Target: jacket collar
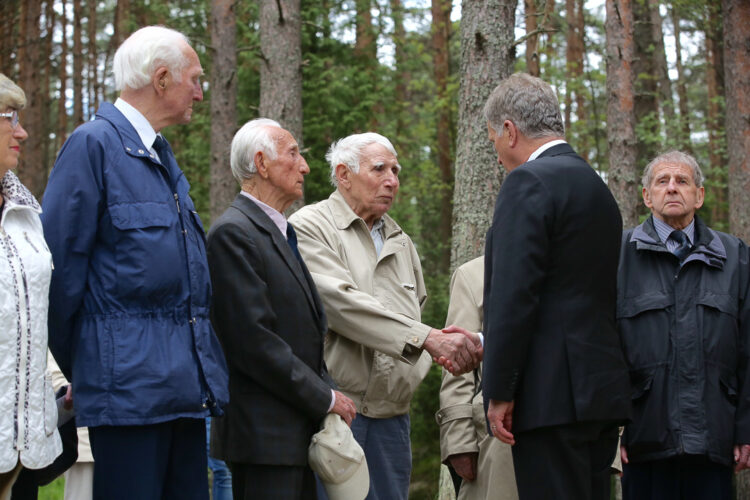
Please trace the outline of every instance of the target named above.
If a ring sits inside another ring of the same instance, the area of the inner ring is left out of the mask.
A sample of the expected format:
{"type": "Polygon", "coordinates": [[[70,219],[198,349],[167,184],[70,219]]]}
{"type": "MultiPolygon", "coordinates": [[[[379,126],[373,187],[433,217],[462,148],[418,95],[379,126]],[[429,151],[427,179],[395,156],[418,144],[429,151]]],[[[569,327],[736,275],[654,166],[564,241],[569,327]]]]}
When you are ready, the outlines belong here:
{"type": "Polygon", "coordinates": [[[15,174],[9,169],[0,182],[0,188],[4,201],[3,216],[11,209],[19,208],[30,209],[39,215],[42,211],[41,206],[30,191],[23,185],[15,174]]]}
{"type": "Polygon", "coordinates": [[[311,289],[313,285],[311,280],[294,254],[286,239],[276,225],[266,213],[255,203],[247,197],[241,194],[238,194],[231,206],[238,210],[251,220],[256,226],[269,235],[276,249],[281,255],[295,277],[301,285],[313,310],[317,312],[320,320],[323,309],[314,296],[311,289]]]}
{"type": "Polygon", "coordinates": [[[111,123],[119,135],[126,153],[131,156],[145,158],[160,166],[160,164],[156,157],[144,144],[136,130],[123,113],[110,103],[104,101],[96,113],[97,118],[103,119],[111,123]]]}
{"type": "MultiPolygon", "coordinates": [[[[329,197],[331,210],[337,229],[344,230],[348,228],[358,220],[359,220],[364,228],[367,228],[366,223],[350,207],[338,189],[336,189],[329,197]]],[[[385,240],[403,232],[399,225],[388,215],[383,215],[385,240]]]]}
{"type": "MultiPolygon", "coordinates": [[[[722,268],[727,257],[726,249],[717,233],[708,227],[699,217],[695,214],[695,240],[694,249],[683,262],[682,265],[695,259],[713,267],[722,268]]],[[[634,229],[629,242],[634,242],[637,250],[645,250],[669,253],[665,245],[660,239],[654,226],[652,214],[641,224],[634,229]]]]}
{"type": "Polygon", "coordinates": [[[546,157],[550,157],[568,154],[575,154],[575,150],[567,143],[562,143],[549,148],[541,153],[537,158],[537,159],[546,157]]]}

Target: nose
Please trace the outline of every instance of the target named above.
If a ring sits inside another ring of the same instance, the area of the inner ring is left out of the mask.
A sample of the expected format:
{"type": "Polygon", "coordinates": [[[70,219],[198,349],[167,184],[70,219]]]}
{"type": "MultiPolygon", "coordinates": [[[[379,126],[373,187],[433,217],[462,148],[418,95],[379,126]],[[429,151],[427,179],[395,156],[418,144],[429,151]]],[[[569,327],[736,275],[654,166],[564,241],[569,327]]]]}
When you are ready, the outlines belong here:
{"type": "Polygon", "coordinates": [[[20,123],[19,123],[16,128],[13,132],[13,137],[20,142],[26,140],[28,136],[27,132],[20,123]]]}
{"type": "Polygon", "coordinates": [[[396,173],[392,172],[394,171],[389,170],[386,175],[384,182],[385,187],[395,188],[393,189],[398,188],[399,184],[399,179],[396,173]]]}
{"type": "Polygon", "coordinates": [[[203,93],[200,81],[195,84],[195,86],[193,98],[194,101],[202,101],[203,99],[203,93]]]}
{"type": "Polygon", "coordinates": [[[310,171],[310,170],[309,166],[304,157],[299,157],[301,158],[300,171],[303,175],[307,175],[310,171]]]}

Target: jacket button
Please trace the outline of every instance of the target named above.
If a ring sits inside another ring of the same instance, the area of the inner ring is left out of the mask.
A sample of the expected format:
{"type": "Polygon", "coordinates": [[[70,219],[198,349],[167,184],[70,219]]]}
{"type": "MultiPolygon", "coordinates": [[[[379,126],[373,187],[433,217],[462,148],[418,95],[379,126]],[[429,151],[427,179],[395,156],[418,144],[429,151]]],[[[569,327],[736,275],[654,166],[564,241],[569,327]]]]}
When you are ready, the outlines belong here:
{"type": "Polygon", "coordinates": [[[368,413],[368,409],[365,405],[362,409],[362,412],[363,414],[367,414],[368,413]]]}
{"type": "Polygon", "coordinates": [[[205,401],[202,405],[202,406],[204,409],[209,407],[208,406],[208,405],[205,401]]]}

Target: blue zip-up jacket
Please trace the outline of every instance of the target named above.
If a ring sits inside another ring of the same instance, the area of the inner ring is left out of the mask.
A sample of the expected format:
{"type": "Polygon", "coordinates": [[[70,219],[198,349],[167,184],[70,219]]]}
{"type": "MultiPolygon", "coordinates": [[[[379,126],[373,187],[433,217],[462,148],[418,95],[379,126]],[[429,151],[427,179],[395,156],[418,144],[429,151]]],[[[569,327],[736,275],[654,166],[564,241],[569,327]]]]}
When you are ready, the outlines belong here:
{"type": "Polygon", "coordinates": [[[63,146],[52,171],[43,200],[43,231],[53,256],[54,268],[50,290],[49,345],[63,373],[72,381],[77,423],[82,426],[154,424],[183,417],[201,418],[222,412],[221,408],[228,400],[228,379],[226,362],[209,320],[211,290],[203,228],[190,196],[188,182],[172,156],[163,164],[149,152],[128,120],[111,103],[102,104],[94,120],[78,127],[63,146]]]}

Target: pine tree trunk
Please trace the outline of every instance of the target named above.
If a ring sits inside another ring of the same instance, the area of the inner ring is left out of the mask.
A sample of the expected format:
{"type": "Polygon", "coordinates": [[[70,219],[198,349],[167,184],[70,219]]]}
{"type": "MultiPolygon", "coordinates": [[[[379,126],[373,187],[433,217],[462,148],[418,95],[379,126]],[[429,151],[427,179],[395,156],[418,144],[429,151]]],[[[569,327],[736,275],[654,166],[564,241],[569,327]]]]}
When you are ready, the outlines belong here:
{"type": "MultiPolygon", "coordinates": [[[[731,233],[741,238],[746,242],[750,242],[750,120],[750,41],[750,4],[745,0],[723,0],[725,78],[726,88],[726,125],[728,158],[729,210],[729,228],[731,233]]],[[[750,478],[746,470],[742,473],[744,486],[742,492],[744,496],[740,496],[738,486],[738,498],[750,498],[750,478]]]]}
{"type": "MultiPolygon", "coordinates": [[[[526,69],[530,75],[539,77],[540,73],[538,46],[539,34],[533,34],[526,39],[526,49],[525,53],[526,69]]],[[[525,25],[527,34],[535,32],[538,28],[536,0],[524,0],[525,25]]]]}
{"type": "Polygon", "coordinates": [[[637,156],[636,161],[639,168],[643,168],[657,153],[661,148],[655,69],[653,63],[655,42],[653,38],[652,18],[648,2],[641,0],[631,1],[633,17],[634,58],[633,65],[635,99],[634,104],[635,119],[640,133],[637,138],[637,156]]]}
{"type": "Polygon", "coordinates": [[[395,101],[393,104],[396,111],[396,137],[391,139],[399,152],[400,148],[398,145],[400,137],[405,130],[404,115],[406,109],[409,105],[407,90],[409,78],[409,72],[405,69],[406,55],[404,48],[406,41],[406,31],[404,25],[404,9],[401,0],[390,0],[391,11],[391,15],[394,27],[393,30],[393,43],[395,47],[395,60],[396,66],[395,81],[395,101]]]}
{"type": "Polygon", "coordinates": [[[26,94],[27,103],[21,117],[25,129],[30,133],[23,146],[23,150],[17,172],[21,181],[39,200],[43,192],[46,181],[46,169],[43,151],[44,133],[44,110],[45,100],[42,94],[42,70],[44,66],[41,50],[41,45],[39,25],[41,14],[41,0],[27,0],[21,3],[21,12],[19,37],[23,50],[19,50],[19,63],[20,75],[17,82],[23,87],[26,94]]]}
{"type": "Polygon", "coordinates": [[[634,48],[633,31],[633,16],[631,0],[606,0],[607,75],[606,80],[607,96],[607,128],[609,148],[609,158],[608,185],[618,203],[625,228],[634,227],[638,221],[637,211],[639,194],[638,189],[639,184],[636,160],[637,155],[636,144],[634,104],[635,99],[633,65],[634,48]]]}
{"type": "Polygon", "coordinates": [[[452,268],[482,254],[484,250],[485,234],[490,225],[494,203],[504,176],[504,171],[497,162],[496,154],[488,138],[487,125],[482,113],[485,102],[493,89],[512,72],[514,51],[515,0],[463,0],[462,5],[461,34],[461,49],[458,129],[456,156],[451,264],[452,268]]]}
{"type": "Polygon", "coordinates": [[[724,115],[722,101],[724,94],[724,82],[721,11],[721,4],[713,4],[709,2],[706,6],[708,10],[708,18],[705,29],[706,55],[706,80],[708,99],[707,127],[709,142],[709,167],[706,171],[715,200],[711,207],[711,215],[710,222],[714,224],[720,221],[726,221],[728,217],[727,208],[728,189],[727,184],[727,161],[723,142],[724,115]]]}
{"type": "Polygon", "coordinates": [[[671,13],[675,43],[675,55],[677,74],[677,91],[679,103],[679,121],[680,125],[678,137],[679,148],[685,152],[692,153],[690,117],[688,105],[687,88],[685,74],[682,61],[681,31],[679,15],[676,8],[672,7],[671,13]]]}
{"type": "Polygon", "coordinates": [[[56,149],[59,149],[65,141],[67,136],[68,118],[65,103],[65,97],[67,90],[67,81],[68,77],[67,70],[68,44],[67,35],[67,17],[65,14],[67,0],[60,0],[63,14],[59,17],[60,23],[60,30],[61,42],[60,40],[61,53],[59,59],[58,73],[59,89],[57,119],[56,149]]]}
{"type": "Polygon", "coordinates": [[[100,88],[98,74],[98,50],[96,41],[97,29],[96,0],[88,0],[88,25],[87,23],[88,33],[88,109],[87,118],[91,117],[95,114],[99,104],[99,92],[100,88]]]}
{"type": "MultiPolygon", "coordinates": [[[[50,92],[53,68],[52,63],[53,43],[56,14],[55,16],[54,3],[52,0],[47,0],[45,7],[44,67],[44,72],[42,85],[42,89],[44,116],[51,117],[52,107],[52,100],[50,92]]],[[[54,133],[52,120],[44,120],[43,139],[43,148],[42,155],[44,159],[43,165],[45,178],[47,178],[52,165],[54,161],[54,155],[50,155],[50,149],[54,147],[54,140],[50,139],[51,133],[54,133]]]]}
{"type": "MultiPolygon", "coordinates": [[[[585,49],[585,24],[584,20],[585,16],[585,11],[584,0],[576,0],[575,25],[576,36],[575,37],[575,50],[573,56],[575,63],[573,67],[574,84],[573,89],[575,94],[576,108],[576,121],[585,124],[587,119],[585,103],[584,71],[586,54],[585,49]]],[[[578,139],[576,150],[579,155],[587,161],[589,161],[589,153],[591,149],[589,134],[582,133],[578,139]]]]}
{"type": "Polygon", "coordinates": [[[73,81],[73,91],[74,95],[73,104],[73,124],[76,127],[83,123],[83,66],[84,58],[82,38],[81,34],[82,30],[82,10],[81,0],[73,0],[73,13],[74,17],[73,26],[73,73],[72,77],[73,81]]]}
{"type": "Polygon", "coordinates": [[[659,93],[659,106],[662,112],[668,135],[668,139],[674,138],[675,124],[675,120],[674,103],[672,95],[672,85],[669,77],[665,46],[664,44],[663,21],[659,10],[660,0],[649,0],[651,17],[652,35],[655,44],[653,61],[655,74],[657,80],[659,93]]]}
{"type": "Polygon", "coordinates": [[[237,191],[237,185],[231,173],[230,164],[230,156],[231,142],[237,126],[236,105],[237,90],[236,23],[234,9],[236,0],[213,0],[211,6],[211,33],[212,63],[210,73],[210,81],[211,97],[210,101],[211,125],[211,158],[210,214],[212,222],[229,206],[237,191]]]}
{"type": "Polygon", "coordinates": [[[18,7],[17,0],[4,0],[0,2],[0,72],[12,79],[13,75],[12,69],[13,65],[13,61],[12,54],[16,45],[14,42],[14,30],[16,15],[18,11],[18,7]]]}
{"type": "MultiPolygon", "coordinates": [[[[303,146],[302,123],[303,114],[302,107],[301,29],[300,0],[263,0],[259,2],[261,57],[260,100],[259,111],[261,116],[276,120],[294,136],[302,150],[303,146]]],[[[304,205],[302,198],[294,203],[290,210],[295,210],[304,205]]]]}
{"type": "Polygon", "coordinates": [[[431,265],[436,271],[447,274],[449,270],[451,250],[448,244],[452,235],[452,204],[453,182],[452,147],[453,139],[452,134],[451,109],[448,94],[448,80],[450,71],[449,46],[451,27],[450,17],[452,5],[451,0],[432,0],[432,41],[435,83],[437,88],[438,105],[437,110],[437,156],[442,185],[438,192],[440,199],[440,210],[439,241],[444,243],[437,265],[431,265]]]}
{"type": "Polygon", "coordinates": [[[371,10],[371,0],[356,0],[356,37],[354,51],[356,57],[371,64],[376,60],[376,56],[377,46],[375,42],[375,33],[373,28],[373,24],[371,10]]]}
{"type": "Polygon", "coordinates": [[[566,89],[564,99],[564,114],[563,112],[564,126],[566,131],[570,129],[571,121],[572,99],[573,90],[572,89],[572,84],[574,77],[574,67],[576,63],[575,58],[576,47],[575,10],[576,0],[566,0],[565,5],[567,30],[566,37],[566,64],[565,68],[566,80],[566,89]]]}

